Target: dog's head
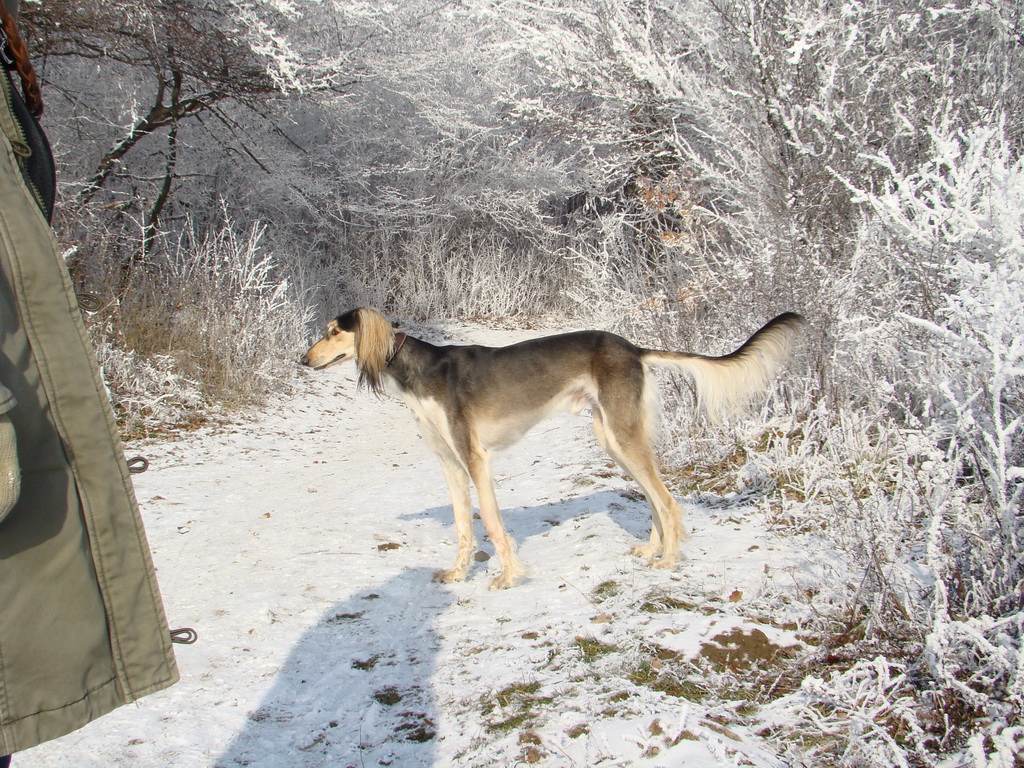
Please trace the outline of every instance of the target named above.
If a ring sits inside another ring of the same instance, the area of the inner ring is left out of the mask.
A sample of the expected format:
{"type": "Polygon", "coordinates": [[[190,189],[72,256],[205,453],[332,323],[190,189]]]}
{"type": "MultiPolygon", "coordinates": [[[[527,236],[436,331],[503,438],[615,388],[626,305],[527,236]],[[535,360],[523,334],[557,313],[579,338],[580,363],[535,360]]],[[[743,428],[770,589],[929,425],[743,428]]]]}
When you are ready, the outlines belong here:
{"type": "Polygon", "coordinates": [[[356,330],[358,323],[356,319],[356,313],[360,310],[354,310],[329,321],[324,336],[312,346],[300,359],[301,364],[317,370],[321,370],[356,356],[357,334],[356,330]]]}
{"type": "Polygon", "coordinates": [[[380,394],[383,390],[382,374],[394,351],[395,334],[390,322],[374,309],[358,308],[340,315],[328,323],[324,337],[315,343],[300,359],[301,364],[317,370],[322,370],[338,363],[354,358],[360,373],[359,383],[380,394]]]}

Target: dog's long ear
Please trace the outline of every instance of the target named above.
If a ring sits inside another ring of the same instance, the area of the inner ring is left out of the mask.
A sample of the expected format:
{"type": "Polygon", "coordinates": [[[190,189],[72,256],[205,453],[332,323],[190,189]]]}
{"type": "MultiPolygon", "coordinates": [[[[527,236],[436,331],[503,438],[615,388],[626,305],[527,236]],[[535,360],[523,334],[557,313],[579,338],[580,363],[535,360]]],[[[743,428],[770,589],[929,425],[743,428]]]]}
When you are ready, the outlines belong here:
{"type": "Polygon", "coordinates": [[[383,394],[385,388],[382,380],[383,372],[394,351],[395,335],[392,325],[385,317],[375,310],[367,308],[355,309],[355,336],[357,366],[359,370],[359,384],[367,387],[376,394],[383,394]]]}

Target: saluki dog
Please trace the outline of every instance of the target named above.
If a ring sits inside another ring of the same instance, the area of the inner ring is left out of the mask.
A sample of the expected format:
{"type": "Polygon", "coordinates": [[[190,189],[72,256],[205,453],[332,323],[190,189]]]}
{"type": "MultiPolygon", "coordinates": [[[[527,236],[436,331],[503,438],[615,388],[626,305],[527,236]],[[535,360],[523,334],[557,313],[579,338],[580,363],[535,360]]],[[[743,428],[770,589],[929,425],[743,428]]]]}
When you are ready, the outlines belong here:
{"type": "Polygon", "coordinates": [[[594,433],[608,455],[639,483],[654,513],[650,542],[632,550],[655,567],[669,569],[678,564],[680,539],[686,537],[681,508],[660,479],[650,441],[657,387],[647,376],[648,365],[665,365],[683,371],[693,378],[698,404],[710,418],[738,409],[749,396],[764,389],[787,356],[803,318],[790,312],[768,322],[733,353],[718,357],[641,348],[617,335],[601,331],[581,331],[533,339],[503,347],[434,345],[394,330],[392,324],[376,310],[360,307],[339,316],[328,323],[325,336],[310,348],[299,362],[318,371],[354,357],[361,385],[380,395],[388,388],[407,402],[429,447],[438,455],[451,496],[458,543],[454,567],[437,572],[435,581],[452,582],[466,579],[475,551],[469,481],[477,487],[480,516],[502,567],[491,589],[514,587],[525,575],[514,544],[504,528],[491,474],[491,452],[511,445],[553,411],[592,409],[594,433]]]}

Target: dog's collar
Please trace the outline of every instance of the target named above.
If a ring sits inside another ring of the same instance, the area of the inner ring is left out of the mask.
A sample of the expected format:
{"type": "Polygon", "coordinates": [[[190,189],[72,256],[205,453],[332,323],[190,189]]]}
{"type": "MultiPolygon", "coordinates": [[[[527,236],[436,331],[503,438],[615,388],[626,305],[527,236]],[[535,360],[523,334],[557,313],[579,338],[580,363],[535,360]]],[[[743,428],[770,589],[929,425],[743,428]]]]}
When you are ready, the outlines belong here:
{"type": "Polygon", "coordinates": [[[388,359],[386,365],[389,365],[395,358],[406,341],[407,336],[404,332],[395,333],[395,344],[392,353],[388,359]]]}

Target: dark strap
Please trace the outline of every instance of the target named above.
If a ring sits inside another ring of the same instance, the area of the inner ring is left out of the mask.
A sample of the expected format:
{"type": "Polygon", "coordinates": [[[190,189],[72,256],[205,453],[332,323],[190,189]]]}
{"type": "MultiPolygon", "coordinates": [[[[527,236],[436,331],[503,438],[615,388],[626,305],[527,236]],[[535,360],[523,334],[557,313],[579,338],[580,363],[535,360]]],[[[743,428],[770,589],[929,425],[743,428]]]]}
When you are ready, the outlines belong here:
{"type": "Polygon", "coordinates": [[[15,21],[4,4],[0,2],[0,21],[2,21],[3,39],[0,39],[0,56],[5,66],[11,67],[17,70],[22,82],[25,101],[30,111],[34,117],[38,118],[43,114],[44,108],[40,87],[26,47],[17,29],[15,21]]]}
{"type": "Polygon", "coordinates": [[[404,344],[408,335],[402,332],[395,333],[395,345],[391,355],[388,359],[386,364],[389,365],[397,355],[404,344]]]}

